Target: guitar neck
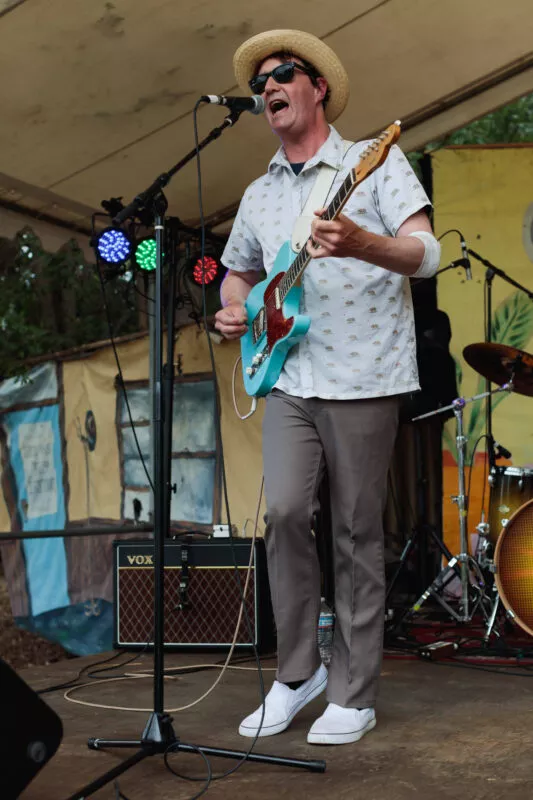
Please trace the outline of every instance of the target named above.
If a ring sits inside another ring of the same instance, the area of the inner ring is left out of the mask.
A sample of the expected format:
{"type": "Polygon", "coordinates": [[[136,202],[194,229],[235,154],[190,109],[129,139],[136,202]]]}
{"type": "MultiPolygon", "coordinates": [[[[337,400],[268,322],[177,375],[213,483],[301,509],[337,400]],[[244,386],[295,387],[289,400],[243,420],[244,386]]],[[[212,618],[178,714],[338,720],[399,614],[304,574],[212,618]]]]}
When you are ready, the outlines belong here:
{"type": "MultiPolygon", "coordinates": [[[[336,194],[325,211],[321,218],[329,221],[337,217],[354,189],[370,174],[383,163],[393,143],[400,137],[400,122],[396,121],[366,146],[361,155],[359,162],[355,168],[350,170],[336,194]]],[[[312,259],[308,254],[305,245],[296,257],[280,282],[278,288],[281,301],[283,301],[290,290],[297,282],[312,259]]],[[[312,241],[311,236],[307,241],[312,241]]]]}
{"type": "MultiPolygon", "coordinates": [[[[355,177],[356,170],[350,170],[344,181],[325,211],[320,218],[329,221],[334,219],[338,216],[352,192],[362,182],[355,177]]],[[[306,245],[300,251],[285,274],[279,285],[281,300],[285,299],[286,296],[290,290],[297,282],[312,259],[307,252],[306,245]]],[[[306,241],[313,241],[311,237],[306,241]]]]}

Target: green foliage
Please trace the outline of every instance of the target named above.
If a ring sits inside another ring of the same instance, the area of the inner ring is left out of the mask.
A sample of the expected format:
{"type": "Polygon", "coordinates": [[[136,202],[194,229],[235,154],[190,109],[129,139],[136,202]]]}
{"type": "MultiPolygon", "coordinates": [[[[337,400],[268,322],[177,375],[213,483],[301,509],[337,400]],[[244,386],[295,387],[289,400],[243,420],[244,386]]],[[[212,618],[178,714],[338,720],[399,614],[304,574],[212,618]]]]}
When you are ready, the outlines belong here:
{"type": "Polygon", "coordinates": [[[440,140],[439,146],[453,145],[533,142],[533,94],[529,94],[477,120],[462,128],[447,135],[440,140]]]}
{"type": "Polygon", "coordinates": [[[533,92],[461,128],[448,134],[433,142],[427,144],[423,150],[410,152],[408,158],[419,179],[421,178],[420,167],[420,161],[425,153],[430,153],[443,147],[453,145],[470,145],[527,142],[533,142],[533,92]]]}
{"type": "MultiPolygon", "coordinates": [[[[0,352],[0,379],[25,372],[24,362],[28,359],[109,338],[110,333],[105,312],[100,281],[95,266],[87,263],[76,241],[70,240],[55,253],[47,253],[31,228],[26,227],[11,240],[0,237],[0,324],[3,334],[3,343],[0,352]]],[[[135,331],[138,326],[138,316],[133,299],[132,277],[120,276],[106,284],[106,296],[115,336],[135,331]]]]}

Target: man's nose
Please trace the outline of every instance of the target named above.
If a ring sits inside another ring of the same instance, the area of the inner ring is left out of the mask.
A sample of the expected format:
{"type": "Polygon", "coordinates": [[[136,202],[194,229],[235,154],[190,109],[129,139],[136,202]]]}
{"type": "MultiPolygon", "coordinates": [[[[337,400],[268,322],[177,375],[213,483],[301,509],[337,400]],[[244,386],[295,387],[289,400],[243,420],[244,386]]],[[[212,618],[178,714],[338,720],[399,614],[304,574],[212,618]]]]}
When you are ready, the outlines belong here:
{"type": "Polygon", "coordinates": [[[265,85],[265,94],[270,93],[278,89],[280,85],[271,74],[269,76],[265,85]]]}

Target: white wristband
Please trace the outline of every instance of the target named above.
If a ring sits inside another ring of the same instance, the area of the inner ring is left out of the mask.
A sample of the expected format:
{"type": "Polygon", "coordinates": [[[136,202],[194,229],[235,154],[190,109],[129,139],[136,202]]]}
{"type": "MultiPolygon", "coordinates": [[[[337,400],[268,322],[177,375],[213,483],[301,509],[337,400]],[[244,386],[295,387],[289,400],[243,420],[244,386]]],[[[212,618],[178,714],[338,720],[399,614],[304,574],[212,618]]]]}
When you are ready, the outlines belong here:
{"type": "Polygon", "coordinates": [[[430,278],[437,272],[440,263],[441,249],[440,244],[431,232],[424,231],[415,231],[408,235],[418,238],[425,246],[424,256],[420,265],[415,273],[409,277],[424,278],[430,278]]]}

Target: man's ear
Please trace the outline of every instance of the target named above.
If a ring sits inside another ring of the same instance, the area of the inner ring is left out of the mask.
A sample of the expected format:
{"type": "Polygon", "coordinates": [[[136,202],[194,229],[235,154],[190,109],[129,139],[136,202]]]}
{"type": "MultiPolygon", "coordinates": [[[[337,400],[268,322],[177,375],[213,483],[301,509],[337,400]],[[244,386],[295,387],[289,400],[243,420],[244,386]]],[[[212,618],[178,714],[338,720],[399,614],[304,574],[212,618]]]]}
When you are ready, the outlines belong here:
{"type": "Polygon", "coordinates": [[[323,101],[325,96],[327,92],[328,86],[327,81],[324,77],[320,76],[316,78],[316,87],[319,91],[319,95],[320,101],[323,101]]]}

